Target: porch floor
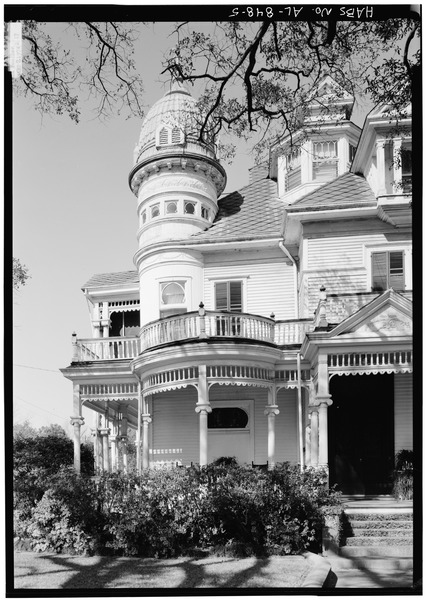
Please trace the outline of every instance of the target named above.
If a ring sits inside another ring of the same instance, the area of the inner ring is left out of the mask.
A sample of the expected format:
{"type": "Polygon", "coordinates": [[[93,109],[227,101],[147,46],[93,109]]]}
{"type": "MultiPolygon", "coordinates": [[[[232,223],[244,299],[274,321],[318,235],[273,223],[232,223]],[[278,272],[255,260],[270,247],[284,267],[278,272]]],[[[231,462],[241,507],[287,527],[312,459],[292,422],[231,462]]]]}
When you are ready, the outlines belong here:
{"type": "Polygon", "coordinates": [[[371,509],[379,512],[383,510],[394,510],[407,509],[412,510],[413,506],[413,500],[403,500],[399,501],[390,495],[344,495],[342,496],[344,508],[349,510],[356,509],[371,509]]]}

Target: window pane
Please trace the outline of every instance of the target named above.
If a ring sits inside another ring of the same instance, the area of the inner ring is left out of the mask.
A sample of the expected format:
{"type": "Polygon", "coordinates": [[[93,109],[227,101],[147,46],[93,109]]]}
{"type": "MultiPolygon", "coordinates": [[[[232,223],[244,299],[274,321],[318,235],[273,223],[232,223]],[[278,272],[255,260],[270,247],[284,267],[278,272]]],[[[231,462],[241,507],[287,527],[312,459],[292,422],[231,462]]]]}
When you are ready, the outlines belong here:
{"type": "Polygon", "coordinates": [[[225,407],[221,408],[213,408],[211,413],[208,416],[208,429],[223,428],[245,428],[248,423],[248,414],[243,409],[235,407],[225,407]]]}
{"type": "Polygon", "coordinates": [[[401,290],[405,289],[404,283],[403,260],[403,252],[390,252],[389,255],[389,286],[397,290],[401,290]]]}
{"type": "Polygon", "coordinates": [[[326,161],[322,162],[314,163],[313,168],[313,179],[317,181],[328,181],[337,177],[337,162],[333,160],[334,161],[326,161]]]}
{"type": "Polygon", "coordinates": [[[228,310],[228,287],[227,282],[221,282],[215,284],[216,308],[216,310],[228,310]]]}
{"type": "Polygon", "coordinates": [[[388,264],[386,252],[378,252],[373,254],[372,255],[372,287],[373,291],[383,291],[387,289],[387,264],[388,264]]]}
{"type": "Polygon", "coordinates": [[[230,311],[235,312],[242,312],[242,285],[240,281],[236,282],[232,281],[230,283],[230,311]]]}
{"type": "Polygon", "coordinates": [[[184,212],[187,214],[194,214],[195,212],[195,204],[191,202],[185,202],[184,208],[184,212]]]}
{"type": "Polygon", "coordinates": [[[178,212],[177,211],[177,203],[175,202],[168,202],[166,205],[166,212],[169,214],[178,212]]]}
{"type": "Polygon", "coordinates": [[[185,295],[184,282],[171,282],[169,283],[162,284],[162,291],[161,298],[163,304],[181,304],[185,302],[185,295]]]}

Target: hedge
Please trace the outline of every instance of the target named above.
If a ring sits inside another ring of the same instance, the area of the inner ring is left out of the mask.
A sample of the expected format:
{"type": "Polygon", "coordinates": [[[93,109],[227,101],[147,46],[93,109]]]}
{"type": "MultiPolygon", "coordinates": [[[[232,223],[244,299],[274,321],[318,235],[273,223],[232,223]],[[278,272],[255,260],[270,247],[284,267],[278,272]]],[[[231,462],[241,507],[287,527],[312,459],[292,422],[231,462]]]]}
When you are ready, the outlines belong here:
{"type": "Polygon", "coordinates": [[[148,470],[141,475],[107,474],[95,479],[79,476],[71,469],[63,468],[46,482],[46,488],[42,497],[30,511],[20,511],[18,501],[15,533],[18,538],[28,540],[32,550],[62,552],[152,557],[171,557],[205,551],[243,556],[256,555],[296,554],[308,550],[319,550],[324,508],[340,504],[340,494],[327,488],[325,474],[322,470],[307,469],[302,474],[299,468],[283,462],[270,472],[232,464],[215,464],[204,467],[178,468],[170,470],[148,470]]]}

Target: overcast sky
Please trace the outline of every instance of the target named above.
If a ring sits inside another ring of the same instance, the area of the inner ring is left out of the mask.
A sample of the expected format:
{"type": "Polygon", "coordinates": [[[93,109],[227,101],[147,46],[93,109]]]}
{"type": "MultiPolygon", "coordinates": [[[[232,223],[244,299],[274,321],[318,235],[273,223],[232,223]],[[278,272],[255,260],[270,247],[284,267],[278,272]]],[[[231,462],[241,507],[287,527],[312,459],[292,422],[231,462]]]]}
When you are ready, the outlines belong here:
{"type": "MultiPolygon", "coordinates": [[[[141,121],[135,118],[127,120],[118,116],[102,123],[87,110],[78,126],[66,116],[42,118],[34,109],[29,99],[17,98],[13,105],[13,252],[29,269],[31,280],[14,295],[14,422],[22,422],[28,419],[36,428],[49,423],[58,423],[70,432],[69,418],[72,413],[72,385],[58,370],[69,365],[71,357],[71,335],[74,330],[79,337],[91,337],[88,307],[80,287],[95,273],[134,269],[133,257],[137,249],[136,238],[137,225],[136,200],[128,187],[127,178],[132,166],[133,149],[139,137],[141,121]]],[[[135,52],[136,62],[145,83],[144,105],[148,108],[169,89],[166,78],[161,79],[162,57],[170,42],[171,23],[158,23],[153,27],[144,27],[135,52]]],[[[254,164],[248,147],[240,144],[238,155],[230,166],[225,164],[228,176],[228,193],[248,184],[248,169],[254,164]]],[[[358,109],[356,123],[362,126],[363,118],[358,109]]],[[[51,24],[55,32],[62,30],[64,26],[51,24]]],[[[92,425],[91,418],[86,421],[85,431],[92,425]]],[[[75,46],[76,53],[82,49],[75,46]]]]}

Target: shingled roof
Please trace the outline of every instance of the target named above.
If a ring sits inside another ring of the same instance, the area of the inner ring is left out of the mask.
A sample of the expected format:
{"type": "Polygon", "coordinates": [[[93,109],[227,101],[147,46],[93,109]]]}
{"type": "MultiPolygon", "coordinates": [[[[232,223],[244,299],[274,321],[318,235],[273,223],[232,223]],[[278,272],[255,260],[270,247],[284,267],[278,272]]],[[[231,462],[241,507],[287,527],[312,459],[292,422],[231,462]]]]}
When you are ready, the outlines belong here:
{"type": "Polygon", "coordinates": [[[309,208],[313,210],[319,210],[325,208],[346,208],[349,206],[366,205],[367,204],[376,205],[376,199],[374,194],[369,185],[363,176],[350,173],[345,173],[334,180],[318,188],[312,192],[295,201],[295,202],[286,209],[290,212],[309,208]]]}
{"type": "Polygon", "coordinates": [[[135,269],[131,271],[96,274],[91,277],[82,287],[83,290],[88,288],[107,287],[129,285],[139,285],[139,280],[138,273],[135,269]]]}
{"type": "Polygon", "coordinates": [[[218,203],[219,209],[214,222],[209,229],[192,235],[189,239],[202,242],[259,239],[278,237],[282,235],[283,215],[283,204],[278,200],[276,183],[268,178],[251,183],[247,186],[220,199],[218,203]]]}

